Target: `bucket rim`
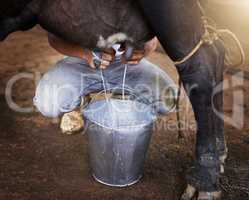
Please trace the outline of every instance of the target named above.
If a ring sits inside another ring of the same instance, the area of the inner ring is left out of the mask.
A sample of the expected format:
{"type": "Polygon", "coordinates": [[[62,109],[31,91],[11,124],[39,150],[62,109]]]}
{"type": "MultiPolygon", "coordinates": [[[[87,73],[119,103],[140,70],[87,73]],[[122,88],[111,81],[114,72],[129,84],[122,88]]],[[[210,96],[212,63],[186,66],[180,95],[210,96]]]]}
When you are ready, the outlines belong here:
{"type": "MultiPolygon", "coordinates": [[[[116,128],[118,127],[109,127],[105,125],[99,123],[94,120],[89,119],[89,117],[87,117],[84,113],[85,109],[82,114],[83,114],[84,118],[91,122],[92,123],[93,123],[103,128],[111,130],[122,130],[128,128],[126,127],[133,128],[139,128],[149,126],[151,124],[155,123],[155,122],[157,119],[158,118],[156,114],[153,113],[153,115],[152,120],[148,123],[144,123],[136,125],[123,126],[116,128]]],[[[118,101],[125,101],[129,102],[127,101],[134,102],[131,100],[123,100],[113,99],[111,100],[118,101]]],[[[97,102],[106,101],[102,99],[103,100],[95,100],[92,104],[97,102]]],[[[139,102],[137,103],[143,104],[148,106],[148,105],[144,103],[139,102]]]]}

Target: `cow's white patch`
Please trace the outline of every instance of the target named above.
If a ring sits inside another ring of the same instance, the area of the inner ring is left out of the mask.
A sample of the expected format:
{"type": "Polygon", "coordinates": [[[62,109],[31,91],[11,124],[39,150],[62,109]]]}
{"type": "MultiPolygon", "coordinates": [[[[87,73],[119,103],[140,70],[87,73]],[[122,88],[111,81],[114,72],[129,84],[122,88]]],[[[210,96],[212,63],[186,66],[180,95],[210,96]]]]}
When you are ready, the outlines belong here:
{"type": "Polygon", "coordinates": [[[115,44],[120,43],[124,43],[122,42],[128,41],[132,42],[133,41],[132,38],[128,37],[125,33],[117,33],[115,34],[114,34],[110,36],[106,39],[102,36],[100,36],[98,41],[97,43],[97,47],[102,48],[110,48],[115,44]]]}

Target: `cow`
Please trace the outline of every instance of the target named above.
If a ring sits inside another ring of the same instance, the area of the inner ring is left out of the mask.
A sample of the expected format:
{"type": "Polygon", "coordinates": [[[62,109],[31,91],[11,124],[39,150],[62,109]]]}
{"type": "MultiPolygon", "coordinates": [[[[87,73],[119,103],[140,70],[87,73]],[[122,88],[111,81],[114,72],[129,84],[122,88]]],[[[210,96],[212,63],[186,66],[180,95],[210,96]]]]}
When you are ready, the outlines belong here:
{"type": "MultiPolygon", "coordinates": [[[[147,0],[70,0],[23,0],[21,5],[18,0],[12,0],[13,5],[17,5],[14,11],[7,11],[6,16],[1,16],[0,27],[0,40],[2,41],[11,33],[20,30],[28,30],[37,24],[39,24],[47,31],[69,42],[77,44],[90,49],[99,48],[107,48],[116,43],[125,43],[126,51],[125,57],[128,60],[132,53],[132,48],[140,49],[145,42],[157,36],[169,56],[174,60],[179,60],[186,56],[196,45],[200,40],[204,32],[203,24],[201,18],[201,13],[196,0],[159,0],[155,1],[147,0]]],[[[225,51],[222,45],[219,41],[215,41],[212,45],[203,45],[190,59],[183,63],[176,66],[178,72],[185,89],[188,95],[193,108],[197,125],[197,138],[195,154],[195,160],[193,166],[187,173],[187,181],[188,185],[186,190],[182,196],[182,200],[191,200],[198,190],[198,200],[215,199],[220,198],[220,190],[219,183],[220,177],[227,154],[227,149],[224,136],[224,121],[216,115],[214,108],[221,113],[223,112],[223,96],[222,92],[213,96],[216,85],[222,85],[223,77],[224,55],[225,51]]]]}

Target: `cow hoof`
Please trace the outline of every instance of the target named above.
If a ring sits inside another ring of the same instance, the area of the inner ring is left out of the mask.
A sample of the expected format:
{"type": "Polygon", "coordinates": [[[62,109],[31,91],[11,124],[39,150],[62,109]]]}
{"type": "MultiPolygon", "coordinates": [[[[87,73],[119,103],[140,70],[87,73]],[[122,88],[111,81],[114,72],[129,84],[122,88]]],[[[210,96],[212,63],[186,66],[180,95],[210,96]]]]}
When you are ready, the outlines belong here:
{"type": "Polygon", "coordinates": [[[188,185],[186,189],[181,198],[181,200],[220,200],[221,198],[221,193],[220,191],[214,192],[198,192],[196,188],[190,185],[188,185]]]}
{"type": "Polygon", "coordinates": [[[197,191],[196,188],[192,187],[194,186],[188,185],[186,189],[181,198],[181,200],[192,200],[196,194],[197,191]]]}
{"type": "Polygon", "coordinates": [[[224,155],[220,156],[219,159],[222,164],[225,164],[226,160],[228,156],[227,153],[224,153],[224,155]]]}
{"type": "Polygon", "coordinates": [[[224,167],[226,160],[228,156],[227,149],[226,152],[221,156],[219,158],[221,164],[220,165],[220,173],[223,174],[225,173],[225,168],[224,167]]]}
{"type": "Polygon", "coordinates": [[[197,200],[221,200],[221,192],[219,191],[215,192],[199,192],[199,194],[197,200]]]}
{"type": "Polygon", "coordinates": [[[225,169],[223,164],[221,164],[220,167],[220,173],[223,174],[225,173],[225,169]]]}
{"type": "Polygon", "coordinates": [[[70,135],[78,132],[82,130],[84,126],[84,121],[80,112],[76,111],[72,111],[74,112],[67,113],[62,117],[60,127],[63,133],[66,134],[70,135]]]}

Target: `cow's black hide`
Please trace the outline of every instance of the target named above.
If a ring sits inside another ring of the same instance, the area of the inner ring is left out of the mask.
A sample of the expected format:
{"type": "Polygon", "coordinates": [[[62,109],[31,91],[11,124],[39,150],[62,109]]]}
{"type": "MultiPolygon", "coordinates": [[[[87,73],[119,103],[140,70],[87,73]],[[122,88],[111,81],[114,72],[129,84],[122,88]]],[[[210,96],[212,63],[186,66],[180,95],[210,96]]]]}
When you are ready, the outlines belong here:
{"type": "Polygon", "coordinates": [[[33,1],[31,0],[5,0],[0,3],[0,18],[4,18],[8,16],[16,16],[21,13],[21,12],[29,2],[33,1]]]}
{"type": "MultiPolygon", "coordinates": [[[[21,0],[26,3],[20,5],[19,0],[15,0],[18,4],[13,4],[14,0],[12,0],[13,9],[10,9],[6,14],[15,14],[19,11],[25,12],[25,16],[17,20],[19,24],[21,23],[25,24],[33,17],[44,29],[68,41],[79,44],[88,48],[95,48],[101,36],[105,39],[117,33],[125,33],[129,41],[131,41],[132,45],[137,48],[142,48],[144,43],[154,36],[151,31],[144,17],[135,0],[55,0],[33,0],[23,9],[24,5],[30,0],[21,0]]],[[[5,8],[11,3],[5,3],[5,8]]],[[[14,30],[14,27],[9,28],[14,30]]]]}

